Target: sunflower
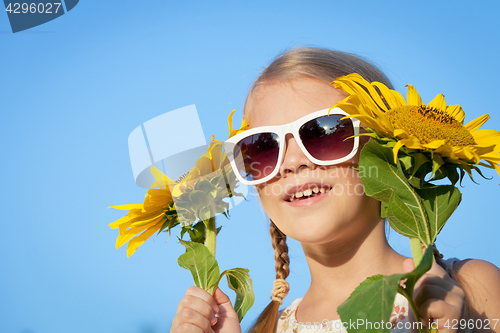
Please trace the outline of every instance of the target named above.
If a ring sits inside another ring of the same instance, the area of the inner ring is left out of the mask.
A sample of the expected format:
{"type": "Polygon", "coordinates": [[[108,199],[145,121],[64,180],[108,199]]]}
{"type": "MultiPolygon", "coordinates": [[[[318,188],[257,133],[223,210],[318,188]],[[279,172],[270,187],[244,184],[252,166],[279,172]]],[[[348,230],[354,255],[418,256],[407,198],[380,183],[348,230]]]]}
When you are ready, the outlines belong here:
{"type": "Polygon", "coordinates": [[[127,256],[130,257],[136,250],[140,246],[157,231],[161,231],[168,227],[168,230],[179,223],[176,217],[172,212],[175,212],[173,205],[173,199],[168,184],[172,185],[174,182],[160,172],[157,168],[151,167],[151,170],[155,178],[154,187],[159,187],[150,189],[145,196],[144,204],[132,204],[113,206],[107,207],[122,210],[128,210],[127,215],[116,221],[109,224],[112,229],[119,228],[119,235],[116,241],[116,248],[119,248],[128,242],[127,251],[127,256]]]}
{"type": "Polygon", "coordinates": [[[436,172],[443,164],[464,170],[471,176],[471,168],[479,172],[475,164],[494,169],[500,174],[500,132],[486,129],[479,129],[490,117],[486,114],[481,116],[464,125],[465,114],[460,105],[447,105],[442,94],[437,95],[432,101],[425,105],[413,85],[408,85],[407,102],[401,94],[378,82],[370,83],[356,73],[340,77],[332,83],[334,87],[350,94],[347,98],[335,105],[359,120],[365,124],[371,136],[392,147],[395,164],[401,147],[405,147],[405,152],[409,154],[422,153],[430,154],[430,158],[434,166],[432,172],[436,172]]]}
{"type": "Polygon", "coordinates": [[[237,187],[237,183],[225,154],[222,149],[223,143],[212,138],[212,142],[205,153],[197,160],[195,165],[185,177],[180,177],[178,181],[172,180],[152,165],[151,171],[155,179],[147,193],[143,204],[134,204],[122,205],[107,207],[128,211],[127,215],[108,225],[113,229],[119,228],[119,235],[116,242],[116,249],[128,242],[127,252],[128,258],[150,237],[156,232],[169,231],[179,224],[188,229],[197,221],[212,217],[213,213],[227,213],[229,206],[223,199],[232,195],[241,195],[231,191],[237,187]]]}

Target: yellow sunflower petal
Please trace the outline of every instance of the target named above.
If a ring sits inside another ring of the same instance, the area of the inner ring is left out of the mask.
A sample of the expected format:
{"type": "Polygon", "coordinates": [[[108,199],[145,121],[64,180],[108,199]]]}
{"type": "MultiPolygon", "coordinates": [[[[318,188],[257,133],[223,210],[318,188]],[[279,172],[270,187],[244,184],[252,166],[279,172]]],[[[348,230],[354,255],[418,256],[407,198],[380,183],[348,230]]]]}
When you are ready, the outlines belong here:
{"type": "Polygon", "coordinates": [[[483,129],[481,130],[477,130],[472,133],[473,136],[475,141],[479,143],[478,141],[479,141],[483,142],[487,140],[495,144],[500,144],[500,132],[495,130],[483,129]]]}
{"type": "Polygon", "coordinates": [[[232,119],[233,115],[236,110],[235,108],[234,110],[232,110],[228,117],[229,134],[229,138],[235,135],[236,134],[232,127],[232,123],[233,123],[232,119]]]}
{"type": "Polygon", "coordinates": [[[209,150],[213,163],[213,169],[214,171],[220,169],[221,160],[222,154],[223,143],[221,141],[217,140],[213,140],[210,144],[209,150]]]}
{"type": "Polygon", "coordinates": [[[126,243],[140,232],[138,229],[136,233],[129,232],[127,233],[120,233],[118,237],[117,238],[115,246],[118,249],[126,243]]]}
{"type": "Polygon", "coordinates": [[[162,224],[160,222],[159,224],[147,230],[140,235],[134,238],[130,241],[129,242],[127,249],[127,256],[130,257],[137,249],[140,246],[150,237],[157,231],[161,228],[162,224]]]}
{"type": "Polygon", "coordinates": [[[498,174],[500,175],[500,166],[497,164],[493,164],[494,167],[498,174]]]}
{"type": "Polygon", "coordinates": [[[490,153],[484,154],[480,157],[483,159],[487,161],[489,161],[493,163],[500,163],[500,154],[497,152],[494,152],[490,153]]]}
{"type": "Polygon", "coordinates": [[[360,112],[359,108],[355,105],[351,103],[347,102],[338,102],[340,103],[336,103],[330,110],[335,107],[339,107],[341,109],[345,112],[351,115],[353,114],[357,114],[360,112]]]}
{"type": "Polygon", "coordinates": [[[361,87],[357,88],[358,92],[363,87],[367,89],[369,94],[374,102],[376,103],[379,108],[385,111],[388,111],[386,104],[384,102],[381,97],[379,92],[375,89],[373,85],[371,84],[360,75],[355,73],[354,74],[350,74],[345,77],[352,80],[359,85],[361,85],[361,87]]]}
{"type": "Polygon", "coordinates": [[[473,163],[478,163],[479,161],[476,162],[478,156],[476,155],[474,151],[467,146],[463,146],[458,151],[462,152],[468,160],[473,161],[475,162],[473,163]]]}
{"type": "Polygon", "coordinates": [[[422,99],[416,90],[413,85],[409,84],[405,86],[408,87],[407,96],[407,101],[408,105],[412,105],[419,106],[423,105],[422,99]]]}
{"type": "Polygon", "coordinates": [[[488,114],[485,114],[471,121],[464,126],[470,132],[472,132],[478,129],[479,128],[490,118],[488,114]]]}
{"type": "Polygon", "coordinates": [[[135,236],[145,230],[158,224],[162,225],[161,224],[160,221],[165,217],[161,216],[155,220],[150,223],[149,224],[137,227],[133,227],[129,229],[121,231],[120,232],[119,236],[117,237],[116,246],[117,249],[122,246],[135,236]]]}
{"type": "Polygon", "coordinates": [[[394,90],[389,89],[388,87],[383,84],[379,82],[373,82],[372,84],[379,89],[382,95],[392,110],[398,107],[406,105],[406,102],[403,97],[400,93],[394,90]]]}
{"type": "MultiPolygon", "coordinates": [[[[371,88],[367,87],[366,88],[369,92],[365,91],[365,89],[356,82],[351,79],[356,76],[349,77],[349,76],[338,77],[333,83],[334,87],[345,92],[351,95],[355,95],[359,97],[362,103],[372,110],[383,108],[381,109],[388,112],[387,108],[380,98],[378,97],[379,102],[378,105],[374,98],[379,95],[372,86],[368,84],[371,88]],[[370,91],[375,91],[375,96],[371,95],[370,91]]],[[[361,76],[357,75],[357,81],[360,82],[363,80],[361,76]]],[[[353,73],[349,75],[354,75],[353,73]]]]}
{"type": "Polygon", "coordinates": [[[150,169],[155,179],[155,183],[154,181],[151,187],[152,188],[153,188],[157,187],[164,190],[169,188],[170,187],[175,185],[176,183],[160,171],[160,170],[153,166],[151,166],[150,169]]]}
{"type": "Polygon", "coordinates": [[[394,157],[394,164],[397,164],[397,161],[398,153],[400,149],[403,145],[403,143],[400,139],[392,149],[394,157]]]}
{"type": "Polygon", "coordinates": [[[123,217],[114,222],[110,223],[109,226],[110,228],[115,229],[119,227],[120,225],[129,221],[129,217],[127,215],[123,217]]]}
{"type": "Polygon", "coordinates": [[[209,156],[206,156],[209,154],[203,154],[196,162],[196,169],[197,167],[200,173],[200,176],[206,175],[211,173],[212,171],[212,163],[209,156]]]}
{"type": "Polygon", "coordinates": [[[432,108],[433,108],[444,111],[446,110],[446,103],[443,94],[438,94],[432,101],[427,104],[427,107],[432,108]]]}
{"type": "Polygon", "coordinates": [[[408,133],[405,130],[401,129],[395,129],[393,132],[393,136],[396,137],[401,138],[399,139],[403,138],[407,138],[409,137],[408,133]]]}
{"type": "Polygon", "coordinates": [[[439,148],[444,145],[446,144],[446,140],[442,139],[443,140],[435,140],[427,144],[422,144],[422,146],[431,149],[435,149],[439,148]]]}
{"type": "Polygon", "coordinates": [[[120,210],[125,210],[138,209],[142,209],[143,207],[143,205],[141,204],[123,204],[125,205],[110,206],[106,208],[114,208],[120,210]]]}
{"type": "Polygon", "coordinates": [[[147,212],[154,211],[166,207],[173,201],[172,196],[170,190],[154,189],[149,189],[143,204],[144,210],[147,212]]]}
{"type": "Polygon", "coordinates": [[[465,117],[465,113],[461,107],[460,105],[450,105],[446,107],[446,112],[456,120],[463,124],[463,121],[465,117]]]}
{"type": "Polygon", "coordinates": [[[233,121],[232,118],[233,115],[236,110],[235,108],[234,111],[233,109],[228,117],[229,133],[229,138],[230,138],[235,135],[248,129],[248,124],[247,120],[244,115],[243,118],[243,119],[240,129],[236,130],[232,128],[233,121]]]}
{"type": "Polygon", "coordinates": [[[238,129],[237,134],[244,131],[248,129],[248,122],[245,116],[243,116],[243,120],[239,130],[238,129]]]}
{"type": "Polygon", "coordinates": [[[165,212],[163,209],[162,211],[158,211],[154,216],[143,219],[133,221],[130,226],[133,227],[139,227],[150,223],[159,218],[164,216],[165,212]]]}
{"type": "Polygon", "coordinates": [[[367,126],[378,131],[382,133],[385,133],[386,131],[387,130],[382,127],[381,127],[379,123],[374,120],[374,118],[367,116],[359,114],[358,115],[354,115],[350,116],[350,117],[358,119],[361,123],[362,122],[361,126],[367,126]]]}
{"type": "Polygon", "coordinates": [[[159,209],[150,211],[139,211],[137,210],[129,211],[128,217],[130,218],[130,221],[135,222],[139,220],[141,220],[149,218],[153,216],[158,215],[159,211],[160,212],[165,210],[160,208],[159,209]]]}
{"type": "Polygon", "coordinates": [[[472,134],[476,143],[478,147],[486,147],[493,146],[493,151],[500,152],[500,132],[498,131],[483,129],[485,130],[478,130],[473,132],[472,134]]]}
{"type": "Polygon", "coordinates": [[[404,147],[405,145],[407,148],[414,149],[423,149],[423,148],[419,140],[419,139],[414,136],[411,135],[407,138],[399,140],[403,143],[404,147]]]}

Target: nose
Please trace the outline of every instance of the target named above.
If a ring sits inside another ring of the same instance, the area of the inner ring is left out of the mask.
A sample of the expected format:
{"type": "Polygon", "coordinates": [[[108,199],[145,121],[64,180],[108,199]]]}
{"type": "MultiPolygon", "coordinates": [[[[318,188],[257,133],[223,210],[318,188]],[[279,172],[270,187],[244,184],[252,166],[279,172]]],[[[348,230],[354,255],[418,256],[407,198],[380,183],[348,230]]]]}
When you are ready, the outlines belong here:
{"type": "Polygon", "coordinates": [[[316,165],[308,159],[302,151],[299,146],[295,138],[292,134],[287,134],[285,141],[285,150],[283,160],[279,170],[279,177],[285,177],[290,174],[296,173],[298,174],[300,170],[305,168],[314,169],[316,165]]]}

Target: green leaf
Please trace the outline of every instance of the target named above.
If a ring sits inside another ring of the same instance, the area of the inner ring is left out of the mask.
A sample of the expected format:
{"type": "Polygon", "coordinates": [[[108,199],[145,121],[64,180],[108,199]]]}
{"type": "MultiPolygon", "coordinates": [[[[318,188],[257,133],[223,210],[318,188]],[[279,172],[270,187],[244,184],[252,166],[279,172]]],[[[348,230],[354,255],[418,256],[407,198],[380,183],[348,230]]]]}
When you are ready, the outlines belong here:
{"type": "Polygon", "coordinates": [[[224,271],[220,276],[226,275],[228,283],[229,288],[235,291],[236,295],[236,300],[234,306],[234,308],[238,316],[240,323],[246,313],[252,306],[254,302],[255,298],[253,291],[252,285],[252,281],[250,278],[248,269],[240,268],[235,268],[224,271]]]}
{"type": "MultiPolygon", "coordinates": [[[[422,165],[431,161],[429,159],[425,154],[421,153],[416,153],[412,155],[414,162],[414,164],[412,168],[412,175],[415,175],[422,165]]],[[[424,177],[429,171],[430,173],[430,170],[426,170],[422,172],[424,177]]],[[[427,167],[430,168],[430,166],[427,167]]]]}
{"type": "Polygon", "coordinates": [[[391,226],[397,231],[403,229],[400,224],[404,224],[408,232],[404,233],[405,236],[418,238],[426,245],[430,244],[430,236],[427,213],[420,197],[413,186],[409,183],[401,167],[399,162],[397,166],[393,164],[393,154],[392,149],[380,145],[376,140],[371,139],[362,149],[360,161],[360,168],[365,171],[360,173],[364,186],[367,195],[388,204],[384,211],[391,226]],[[395,205],[393,208],[391,203],[395,205]]]}
{"type": "Polygon", "coordinates": [[[408,170],[411,168],[412,164],[412,157],[410,155],[406,155],[404,156],[399,158],[400,162],[401,161],[407,171],[408,170]]]}
{"type": "Polygon", "coordinates": [[[392,228],[399,233],[404,236],[408,237],[421,238],[417,236],[420,235],[424,232],[420,229],[424,228],[420,224],[418,219],[413,212],[397,195],[393,193],[390,198],[389,202],[386,209],[386,216],[392,228]]]}
{"type": "Polygon", "coordinates": [[[390,319],[394,304],[396,294],[399,290],[406,297],[410,299],[412,298],[414,286],[420,277],[431,268],[433,251],[429,246],[420,264],[411,272],[404,274],[396,274],[388,276],[376,275],[369,277],[357,287],[346,301],[339,306],[337,310],[341,318],[342,322],[351,323],[360,323],[360,325],[347,326],[348,333],[369,333],[376,332],[389,333],[391,328],[384,325],[378,329],[366,325],[366,323],[387,323],[390,319]],[[402,288],[398,282],[406,278],[405,288],[402,288]],[[357,320],[363,320],[362,324],[357,320]]]}
{"type": "Polygon", "coordinates": [[[451,182],[452,185],[454,185],[458,182],[459,178],[459,176],[456,165],[451,165],[453,166],[448,167],[448,177],[451,182]]]}
{"type": "Polygon", "coordinates": [[[358,286],[347,300],[338,307],[337,311],[340,316],[342,321],[348,324],[353,322],[360,323],[360,320],[364,320],[364,324],[360,325],[347,326],[348,333],[381,332],[389,333],[391,328],[385,325],[389,320],[393,309],[395,297],[398,289],[398,282],[403,278],[404,274],[395,274],[390,276],[376,275],[369,277],[358,286]],[[367,323],[381,323],[384,322],[378,330],[365,325],[367,323]]]}
{"type": "Polygon", "coordinates": [[[191,241],[198,243],[204,243],[205,241],[205,226],[203,222],[198,222],[192,226],[186,227],[184,227],[181,233],[181,239],[185,232],[188,232],[190,237],[191,241]]]}
{"type": "MultiPolygon", "coordinates": [[[[404,173],[400,163],[394,166],[392,150],[381,145],[374,140],[370,140],[364,147],[361,153],[360,166],[361,170],[370,170],[369,174],[360,173],[365,189],[366,194],[382,201],[382,216],[387,218],[392,228],[406,237],[417,238],[428,247],[435,242],[436,237],[460,202],[461,195],[458,189],[452,185],[429,186],[429,182],[420,186],[420,180],[404,173]],[[409,181],[406,177],[410,177],[409,181]]],[[[448,169],[441,167],[435,170],[435,176],[445,177],[448,169]]],[[[433,158],[437,165],[443,161],[436,153],[433,158]]],[[[416,155],[420,163],[424,163],[425,155],[416,155]]]]}
{"type": "Polygon", "coordinates": [[[446,222],[458,206],[461,200],[461,194],[458,188],[452,185],[441,185],[417,190],[423,201],[429,219],[430,227],[430,234],[431,244],[433,244],[437,236],[446,222]]]}
{"type": "Polygon", "coordinates": [[[168,231],[169,235],[169,239],[171,235],[171,229],[181,223],[179,221],[177,215],[178,214],[173,215],[169,214],[168,216],[166,213],[166,219],[163,223],[159,231],[158,230],[158,234],[162,232],[168,231]]]}
{"type": "Polygon", "coordinates": [[[433,154],[432,157],[432,166],[433,164],[432,171],[432,175],[433,175],[440,169],[444,162],[443,160],[439,154],[433,154]]]}
{"type": "Polygon", "coordinates": [[[217,285],[215,284],[219,281],[220,271],[216,260],[204,245],[199,243],[179,240],[181,244],[186,247],[186,252],[178,258],[178,265],[189,270],[193,277],[195,285],[205,290],[212,295],[217,285]]]}

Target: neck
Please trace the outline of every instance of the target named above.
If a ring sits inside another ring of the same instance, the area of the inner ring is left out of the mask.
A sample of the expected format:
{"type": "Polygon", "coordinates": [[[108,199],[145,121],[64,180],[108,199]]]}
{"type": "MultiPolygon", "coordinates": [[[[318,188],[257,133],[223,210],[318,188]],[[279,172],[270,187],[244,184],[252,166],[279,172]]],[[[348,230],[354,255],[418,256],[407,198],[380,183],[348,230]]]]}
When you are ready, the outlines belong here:
{"type": "Polygon", "coordinates": [[[377,274],[387,275],[402,272],[402,262],[405,258],[392,249],[388,243],[385,234],[385,223],[382,218],[373,223],[371,228],[367,228],[361,236],[358,230],[356,235],[345,235],[326,244],[302,244],[303,249],[311,272],[311,285],[305,297],[320,298],[341,299],[346,299],[357,286],[368,277],[377,274]]]}

